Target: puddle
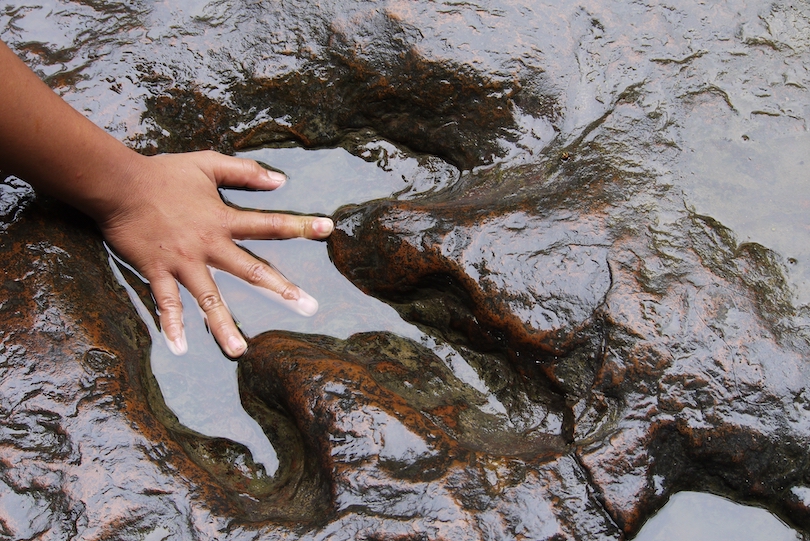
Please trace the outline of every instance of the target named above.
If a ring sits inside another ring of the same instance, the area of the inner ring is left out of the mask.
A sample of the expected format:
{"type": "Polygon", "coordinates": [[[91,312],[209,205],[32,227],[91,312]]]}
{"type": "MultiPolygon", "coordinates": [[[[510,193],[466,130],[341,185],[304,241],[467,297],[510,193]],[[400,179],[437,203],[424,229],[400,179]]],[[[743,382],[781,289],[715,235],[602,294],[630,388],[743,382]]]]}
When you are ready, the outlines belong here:
{"type": "MultiPolygon", "coordinates": [[[[241,243],[245,248],[274,265],[279,271],[316,298],[320,305],[318,313],[308,319],[277,304],[256,288],[223,272],[216,272],[215,278],[244,335],[251,337],[272,329],[333,336],[342,339],[359,332],[385,330],[419,341],[425,337],[418,329],[402,320],[390,306],[364,294],[339,273],[329,259],[325,243],[296,239],[281,241],[248,241],[241,243]]],[[[446,181],[450,168],[426,170],[415,163],[415,159],[398,155],[391,144],[383,142],[368,147],[380,160],[367,161],[341,149],[306,150],[299,148],[265,149],[242,153],[240,157],[254,159],[286,172],[290,178],[283,187],[273,192],[223,190],[223,197],[234,205],[265,210],[287,210],[291,212],[329,214],[341,205],[431,188],[446,181]],[[416,178],[421,184],[403,180],[416,178]]],[[[262,463],[268,471],[275,471],[278,463],[275,452],[259,426],[241,407],[236,380],[236,363],[224,356],[206,328],[202,315],[191,295],[181,287],[189,352],[181,357],[173,356],[160,337],[153,339],[151,366],[167,405],[185,426],[207,436],[224,437],[243,444],[250,449],[256,461],[262,463]]],[[[157,330],[150,318],[146,318],[154,337],[157,330]]]]}
{"type": "Polygon", "coordinates": [[[684,491],[673,495],[665,506],[643,526],[633,541],[802,541],[801,536],[769,512],[763,509],[739,504],[718,496],[704,493],[684,491]]]}
{"type": "Polygon", "coordinates": [[[733,231],[739,242],[755,242],[775,251],[784,258],[797,305],[810,305],[810,135],[806,132],[773,134],[751,122],[734,126],[724,126],[722,130],[696,122],[692,128],[699,137],[691,143],[693,147],[684,153],[684,173],[681,186],[687,194],[687,202],[697,213],[712,217],[733,231]]]}

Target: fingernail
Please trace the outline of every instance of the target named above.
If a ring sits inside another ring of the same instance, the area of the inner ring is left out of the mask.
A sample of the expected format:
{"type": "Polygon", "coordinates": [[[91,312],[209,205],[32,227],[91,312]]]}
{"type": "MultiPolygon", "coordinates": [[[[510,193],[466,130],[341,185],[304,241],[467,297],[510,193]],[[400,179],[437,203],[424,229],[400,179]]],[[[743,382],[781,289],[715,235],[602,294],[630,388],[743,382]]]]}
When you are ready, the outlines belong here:
{"type": "Polygon", "coordinates": [[[278,187],[282,186],[286,181],[287,178],[286,175],[280,172],[269,170],[265,170],[267,177],[270,182],[274,184],[278,187]]]}
{"type": "Polygon", "coordinates": [[[317,300],[305,292],[300,290],[300,296],[296,303],[297,311],[301,314],[305,316],[310,316],[314,315],[317,311],[319,307],[317,300]]]}
{"type": "Polygon", "coordinates": [[[334,228],[334,224],[332,220],[328,218],[316,218],[313,222],[312,227],[314,231],[322,235],[328,235],[332,232],[334,228]]]}
{"type": "Polygon", "coordinates": [[[236,357],[241,355],[245,350],[247,348],[247,344],[241,336],[233,335],[228,338],[228,348],[230,349],[232,356],[236,357]]]}
{"type": "Polygon", "coordinates": [[[172,354],[176,356],[181,356],[187,353],[188,349],[188,346],[184,331],[181,331],[181,336],[171,340],[166,336],[164,335],[168,347],[172,354]]]}

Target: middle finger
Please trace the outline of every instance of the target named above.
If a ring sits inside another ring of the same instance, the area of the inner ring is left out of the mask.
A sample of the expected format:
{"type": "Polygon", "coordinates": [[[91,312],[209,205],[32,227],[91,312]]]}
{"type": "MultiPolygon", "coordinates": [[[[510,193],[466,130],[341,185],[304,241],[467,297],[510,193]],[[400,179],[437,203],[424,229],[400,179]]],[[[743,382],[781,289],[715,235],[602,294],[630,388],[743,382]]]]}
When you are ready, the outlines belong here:
{"type": "Polygon", "coordinates": [[[235,238],[247,240],[263,240],[300,238],[317,239],[324,239],[332,232],[334,225],[331,219],[324,217],[254,211],[232,210],[229,214],[229,223],[231,235],[235,238]]]}

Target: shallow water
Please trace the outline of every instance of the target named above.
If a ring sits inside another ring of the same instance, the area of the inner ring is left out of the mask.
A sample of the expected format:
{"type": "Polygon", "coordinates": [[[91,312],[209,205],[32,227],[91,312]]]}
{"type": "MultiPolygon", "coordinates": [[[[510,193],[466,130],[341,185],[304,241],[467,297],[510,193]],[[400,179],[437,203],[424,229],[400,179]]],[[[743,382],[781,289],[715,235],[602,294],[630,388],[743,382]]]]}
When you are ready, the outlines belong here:
{"type": "MultiPolygon", "coordinates": [[[[317,299],[320,305],[318,313],[308,319],[276,303],[256,288],[222,272],[215,273],[215,278],[242,332],[249,338],[271,329],[329,335],[344,339],[357,332],[386,329],[416,339],[422,335],[413,326],[402,321],[394,310],[387,305],[360,292],[336,270],[329,260],[325,243],[297,239],[284,241],[249,241],[242,243],[245,248],[274,265],[279,271],[317,299]]],[[[194,300],[185,289],[181,287],[189,352],[181,358],[173,355],[159,336],[151,320],[147,319],[154,337],[151,359],[152,369],[167,405],[184,425],[205,435],[225,437],[246,445],[269,472],[276,472],[275,452],[259,426],[241,407],[236,380],[236,363],[224,356],[207,330],[203,317],[194,300]]],[[[409,187],[401,176],[350,154],[341,148],[312,151],[296,148],[258,150],[240,156],[257,160],[289,173],[288,183],[274,192],[223,191],[224,198],[237,206],[266,210],[285,209],[295,212],[329,214],[341,205],[368,197],[385,197],[409,187]]]]}
{"type": "MultiPolygon", "coordinates": [[[[499,142],[506,150],[500,159],[505,164],[532,162],[552,143],[568,144],[609,108],[619,90],[643,81],[641,109],[659,109],[660,126],[648,132],[626,129],[635,111],[617,106],[611,119],[618,138],[641,139],[655,133],[665,141],[660,147],[642,149],[635,158],[660,174],[657,179],[685,192],[684,204],[730,227],[740,241],[754,241],[776,251],[786,262],[797,306],[810,303],[810,138],[807,132],[807,6],[773,9],[749,2],[658,10],[638,3],[611,6],[585,2],[581,5],[505,3],[501,9],[475,9],[447,2],[436,9],[448,18],[435,22],[429,6],[395,7],[422,24],[427,39],[419,44],[426,57],[455,58],[506,79],[512,75],[503,66],[541,66],[556,79],[534,79],[539,89],[561,85],[563,119],[516,112],[518,140],[499,142]],[[725,25],[726,20],[736,21],[735,9],[744,13],[744,25],[725,25]],[[514,37],[502,32],[501,19],[515,26],[514,37]]],[[[215,100],[230,94],[231,67],[222,56],[200,68],[198,56],[214,44],[230,44],[235,56],[257,45],[237,40],[244,22],[246,41],[262,34],[240,2],[186,2],[179,4],[135,4],[130,8],[55,1],[41,7],[21,7],[13,2],[3,2],[1,38],[20,43],[28,60],[86,114],[135,146],[156,123],[143,103],[169,86],[190,81],[215,100]],[[156,63],[151,56],[155,49],[165,51],[156,63]],[[46,53],[37,53],[36,43],[45,43],[46,53]]],[[[300,148],[264,149],[241,153],[288,172],[289,184],[273,194],[226,190],[224,197],[238,206],[329,214],[341,205],[397,194],[403,198],[446,186],[460,176],[459,170],[438,158],[404,153],[391,143],[373,139],[347,151],[342,148],[307,150],[300,148]]],[[[306,319],[280,307],[249,286],[221,273],[216,278],[243,332],[250,337],[274,328],[343,338],[360,331],[387,330],[425,342],[425,336],[386,305],[361,293],[335,270],[322,243],[297,241],[242,243],[274,266],[321,302],[319,313],[306,319]]],[[[276,456],[257,424],[241,410],[236,387],[235,364],[220,354],[189,294],[183,293],[190,350],[186,357],[173,357],[159,338],[153,344],[152,367],[168,405],[186,426],[206,434],[227,437],[245,444],[271,470],[276,456]]],[[[669,529],[687,524],[721,539],[707,515],[741,522],[732,507],[697,497],[675,496],[658,517],[670,517],[669,529]]],[[[267,77],[303,66],[306,49],[321,50],[315,39],[283,57],[289,64],[267,65],[252,57],[254,72],[267,77]]],[[[286,20],[271,27],[272,54],[295,34],[318,33],[318,22],[286,20]]],[[[734,539],[762,539],[760,526],[777,540],[785,527],[765,520],[736,533],[734,539]]],[[[665,539],[649,530],[660,521],[656,517],[636,539],[665,539]]],[[[183,132],[165,136],[183,149],[189,144],[183,132]]],[[[469,366],[456,366],[456,372],[469,372],[469,366]]],[[[474,372],[465,377],[474,386],[474,372]]]]}
{"type": "Polygon", "coordinates": [[[760,508],[745,506],[715,495],[687,491],[675,494],[656,516],[649,520],[634,539],[634,541],[733,541],[739,540],[754,541],[801,541],[802,537],[770,513],[760,508]]]}

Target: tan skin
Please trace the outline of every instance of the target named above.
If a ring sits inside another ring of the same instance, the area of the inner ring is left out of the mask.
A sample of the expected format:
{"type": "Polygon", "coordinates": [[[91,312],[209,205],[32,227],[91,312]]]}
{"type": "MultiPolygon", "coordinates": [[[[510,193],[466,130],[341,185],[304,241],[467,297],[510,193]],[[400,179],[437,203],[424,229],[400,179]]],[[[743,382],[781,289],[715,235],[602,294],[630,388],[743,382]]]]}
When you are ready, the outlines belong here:
{"type": "Polygon", "coordinates": [[[178,283],[182,283],[195,298],[205,314],[213,336],[227,355],[237,358],[248,348],[221,296],[208,267],[214,267],[281,295],[287,305],[309,316],[317,310],[317,302],[269,266],[237,246],[233,239],[282,239],[295,238],[324,239],[332,232],[333,222],[327,218],[237,210],[224,204],[217,190],[218,185],[271,191],[284,183],[284,175],[266,170],[253,161],[230,157],[209,151],[148,157],[138,154],[82,116],[45,85],[4,43],[0,42],[0,169],[23,178],[38,190],[66,201],[95,219],[109,245],[148,280],[160,314],[160,324],[170,349],[178,355],[187,352],[178,283]]]}

